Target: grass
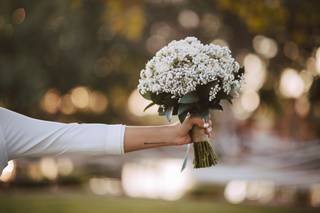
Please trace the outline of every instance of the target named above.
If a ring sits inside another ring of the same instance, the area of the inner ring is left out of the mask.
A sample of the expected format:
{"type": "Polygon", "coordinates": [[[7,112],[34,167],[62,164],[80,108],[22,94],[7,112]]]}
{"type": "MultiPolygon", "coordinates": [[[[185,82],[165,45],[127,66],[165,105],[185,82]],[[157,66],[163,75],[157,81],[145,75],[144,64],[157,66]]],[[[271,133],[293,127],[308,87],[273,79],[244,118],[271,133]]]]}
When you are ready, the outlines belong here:
{"type": "Polygon", "coordinates": [[[215,213],[213,212],[222,213],[232,212],[241,213],[253,213],[257,212],[262,213],[287,213],[318,212],[319,209],[303,208],[266,207],[247,205],[232,205],[227,203],[189,200],[169,201],[142,199],[136,199],[121,197],[98,196],[85,194],[76,194],[60,193],[56,194],[42,193],[8,193],[4,194],[0,194],[0,213],[7,213],[74,213],[116,213],[120,212],[129,213],[174,213],[215,213]]]}

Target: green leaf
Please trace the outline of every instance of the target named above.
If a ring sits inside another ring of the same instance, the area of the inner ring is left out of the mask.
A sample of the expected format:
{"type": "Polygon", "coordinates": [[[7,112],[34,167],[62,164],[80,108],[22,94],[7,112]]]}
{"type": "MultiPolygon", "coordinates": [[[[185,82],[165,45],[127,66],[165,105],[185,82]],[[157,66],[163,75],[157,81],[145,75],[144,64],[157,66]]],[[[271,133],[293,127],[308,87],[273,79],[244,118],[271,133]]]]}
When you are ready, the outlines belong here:
{"type": "Polygon", "coordinates": [[[176,103],[173,107],[173,115],[177,115],[178,113],[178,109],[179,105],[177,104],[176,103]]]}
{"type": "Polygon", "coordinates": [[[152,95],[151,93],[151,100],[155,103],[159,105],[168,105],[172,106],[176,104],[177,102],[177,97],[176,99],[172,99],[171,97],[172,95],[168,93],[161,93],[157,94],[153,93],[152,95]]]}
{"type": "Polygon", "coordinates": [[[139,91],[140,95],[146,99],[149,100],[151,100],[151,97],[152,93],[148,91],[144,94],[141,93],[139,89],[139,91]]]}
{"type": "Polygon", "coordinates": [[[222,106],[218,103],[214,105],[211,105],[210,108],[212,109],[221,110],[222,111],[223,110],[222,106]]]}
{"type": "Polygon", "coordinates": [[[195,103],[199,101],[199,98],[195,92],[191,92],[187,94],[180,98],[182,99],[179,100],[179,104],[180,103],[184,104],[195,103]]]}
{"type": "Polygon", "coordinates": [[[232,99],[234,98],[230,95],[227,95],[223,98],[226,99],[231,105],[232,103],[232,99]]]}
{"type": "Polygon", "coordinates": [[[244,67],[241,67],[237,73],[235,73],[235,79],[238,80],[243,76],[245,71],[244,67]]]}
{"type": "Polygon", "coordinates": [[[165,115],[165,111],[163,106],[159,106],[158,111],[158,112],[160,116],[164,116],[165,115]]]}
{"type": "Polygon", "coordinates": [[[242,75],[243,73],[244,75],[245,70],[243,65],[242,68],[241,66],[238,72],[238,73],[242,75]]]}
{"type": "Polygon", "coordinates": [[[216,102],[212,102],[209,104],[209,108],[212,109],[223,110],[222,106],[220,105],[220,101],[214,101],[216,102]]]}
{"type": "Polygon", "coordinates": [[[171,122],[173,111],[173,106],[171,106],[167,108],[165,112],[166,117],[169,122],[171,122]]]}
{"type": "Polygon", "coordinates": [[[178,116],[180,123],[184,123],[183,122],[185,119],[188,113],[189,112],[185,112],[178,115],[178,116]]]}
{"type": "Polygon", "coordinates": [[[145,112],[147,109],[156,104],[153,102],[152,102],[146,106],[143,111],[145,112]]]}
{"type": "Polygon", "coordinates": [[[209,119],[209,110],[205,110],[201,112],[200,115],[201,117],[205,119],[205,121],[208,121],[209,119]]]}
{"type": "Polygon", "coordinates": [[[178,110],[178,115],[183,114],[181,113],[187,112],[191,109],[192,109],[193,106],[190,104],[179,104],[178,107],[179,107],[178,110]]]}

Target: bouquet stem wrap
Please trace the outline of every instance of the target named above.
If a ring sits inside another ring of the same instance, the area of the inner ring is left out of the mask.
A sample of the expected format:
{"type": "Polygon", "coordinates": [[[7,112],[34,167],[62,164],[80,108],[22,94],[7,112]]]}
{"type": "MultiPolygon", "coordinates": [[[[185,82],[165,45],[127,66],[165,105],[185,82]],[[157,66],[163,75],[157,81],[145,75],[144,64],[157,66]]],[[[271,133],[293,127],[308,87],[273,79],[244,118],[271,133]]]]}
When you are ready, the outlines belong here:
{"type": "Polygon", "coordinates": [[[193,142],[194,154],[194,158],[193,165],[194,163],[194,168],[201,168],[210,167],[217,164],[217,156],[209,142],[209,139],[207,135],[203,133],[202,129],[197,126],[193,126],[192,130],[191,131],[191,137],[193,142]]]}

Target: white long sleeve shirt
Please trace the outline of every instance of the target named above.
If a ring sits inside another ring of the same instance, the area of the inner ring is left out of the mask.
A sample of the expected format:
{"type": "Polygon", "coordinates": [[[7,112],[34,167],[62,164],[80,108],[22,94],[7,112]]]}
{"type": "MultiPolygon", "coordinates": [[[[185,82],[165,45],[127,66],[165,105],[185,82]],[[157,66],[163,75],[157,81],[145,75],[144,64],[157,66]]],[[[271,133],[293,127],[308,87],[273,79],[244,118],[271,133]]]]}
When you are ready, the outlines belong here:
{"type": "Polygon", "coordinates": [[[63,123],[40,120],[31,118],[0,107],[0,175],[3,169],[7,164],[8,160],[26,157],[37,157],[50,155],[55,156],[71,154],[88,155],[120,154],[124,154],[124,139],[125,125],[119,124],[92,124],[86,123],[82,124],[74,123],[63,123]]]}

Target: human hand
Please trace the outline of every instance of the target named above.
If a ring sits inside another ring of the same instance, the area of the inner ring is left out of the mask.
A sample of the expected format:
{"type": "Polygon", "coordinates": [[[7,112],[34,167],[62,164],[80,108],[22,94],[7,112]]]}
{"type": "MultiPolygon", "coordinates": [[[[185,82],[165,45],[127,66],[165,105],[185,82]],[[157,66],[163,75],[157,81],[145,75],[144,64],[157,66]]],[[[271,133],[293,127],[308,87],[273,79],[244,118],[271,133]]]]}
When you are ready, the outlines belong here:
{"type": "Polygon", "coordinates": [[[182,124],[179,122],[173,123],[174,129],[173,128],[174,134],[174,139],[173,141],[174,145],[182,145],[190,143],[192,143],[192,141],[191,137],[189,133],[193,126],[194,125],[195,125],[202,129],[200,130],[203,134],[207,134],[211,139],[212,135],[212,123],[210,119],[209,120],[207,124],[201,117],[197,117],[188,115],[185,119],[182,124]]]}

